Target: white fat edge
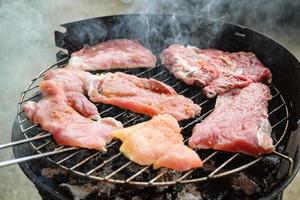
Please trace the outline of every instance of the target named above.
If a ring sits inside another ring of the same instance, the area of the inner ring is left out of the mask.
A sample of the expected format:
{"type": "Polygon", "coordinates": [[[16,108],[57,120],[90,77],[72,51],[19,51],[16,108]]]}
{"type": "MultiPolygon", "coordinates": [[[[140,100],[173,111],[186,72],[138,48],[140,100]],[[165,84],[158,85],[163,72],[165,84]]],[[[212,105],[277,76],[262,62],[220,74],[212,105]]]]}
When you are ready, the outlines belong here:
{"type": "MultiPolygon", "coordinates": [[[[175,55],[174,57],[177,61],[178,62],[176,63],[181,65],[181,69],[180,70],[176,70],[175,72],[180,71],[180,74],[185,76],[183,77],[185,77],[189,74],[199,71],[199,68],[197,66],[189,65],[187,61],[180,56],[179,55],[175,55]]],[[[192,50],[197,56],[203,58],[201,59],[208,60],[209,58],[210,57],[200,54],[196,53],[194,50],[194,49],[198,49],[197,47],[188,45],[186,48],[189,50],[192,50]]]]}
{"type": "Polygon", "coordinates": [[[188,62],[180,57],[181,56],[176,55],[175,58],[177,61],[177,65],[178,63],[181,67],[180,69],[175,71],[175,73],[179,75],[182,78],[186,78],[188,75],[189,74],[193,73],[198,71],[198,67],[194,66],[188,64],[188,62]]]}
{"type": "Polygon", "coordinates": [[[93,120],[97,121],[101,119],[101,117],[99,113],[98,113],[96,114],[95,114],[89,117],[90,118],[93,120]]]}
{"type": "Polygon", "coordinates": [[[27,104],[25,105],[31,108],[29,109],[35,109],[35,106],[37,102],[33,101],[28,101],[24,103],[24,105],[27,104]]]}
{"type": "Polygon", "coordinates": [[[92,74],[86,78],[85,82],[86,90],[88,94],[89,98],[91,96],[93,91],[98,89],[94,87],[94,82],[97,81],[101,81],[106,75],[107,74],[94,75],[92,74]]]}
{"type": "Polygon", "coordinates": [[[264,119],[261,123],[260,127],[256,134],[258,143],[259,146],[265,149],[270,149],[268,148],[272,147],[272,143],[268,144],[262,142],[265,140],[263,140],[265,135],[266,135],[270,136],[272,128],[270,123],[268,119],[264,119]]]}
{"type": "Polygon", "coordinates": [[[211,58],[208,56],[200,53],[196,53],[198,52],[196,51],[200,49],[198,48],[197,47],[188,45],[186,48],[189,50],[193,51],[198,57],[200,57],[206,61],[207,61],[211,58]]]}
{"type": "Polygon", "coordinates": [[[81,57],[73,56],[72,56],[69,61],[68,64],[69,67],[76,68],[80,68],[81,65],[84,64],[84,63],[81,57]]]}
{"type": "Polygon", "coordinates": [[[85,70],[90,70],[94,68],[92,67],[91,66],[86,64],[81,57],[76,56],[72,56],[69,61],[67,65],[68,67],[80,69],[85,70]]]}
{"type": "Polygon", "coordinates": [[[196,47],[191,45],[187,45],[186,47],[188,50],[192,50],[192,51],[200,49],[196,47]]]}
{"type": "Polygon", "coordinates": [[[113,125],[118,129],[119,129],[123,128],[123,124],[119,121],[118,121],[112,117],[105,117],[107,118],[102,118],[97,121],[99,123],[107,123],[113,125]]]}

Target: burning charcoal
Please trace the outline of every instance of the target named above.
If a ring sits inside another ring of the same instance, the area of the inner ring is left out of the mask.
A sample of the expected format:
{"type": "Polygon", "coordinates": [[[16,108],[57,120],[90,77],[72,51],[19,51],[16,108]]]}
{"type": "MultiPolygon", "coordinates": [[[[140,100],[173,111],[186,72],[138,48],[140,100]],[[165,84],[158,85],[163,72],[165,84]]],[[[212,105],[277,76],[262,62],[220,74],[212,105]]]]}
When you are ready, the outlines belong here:
{"type": "Polygon", "coordinates": [[[206,171],[214,171],[216,169],[215,162],[216,161],[210,160],[209,160],[206,162],[205,163],[203,166],[203,170],[206,171]]]}
{"type": "Polygon", "coordinates": [[[96,172],[95,175],[96,175],[100,177],[106,176],[106,175],[110,174],[113,170],[112,169],[112,165],[105,165],[105,166],[96,172]]]}
{"type": "Polygon", "coordinates": [[[126,200],[124,198],[117,196],[116,195],[115,200],[126,200]]]}
{"type": "Polygon", "coordinates": [[[185,185],[182,191],[178,192],[176,199],[177,200],[201,200],[204,198],[201,195],[200,191],[198,191],[196,186],[191,184],[187,184],[189,185],[185,185]]]}
{"type": "Polygon", "coordinates": [[[265,165],[269,167],[271,166],[271,168],[277,166],[279,163],[280,165],[280,158],[277,156],[271,155],[266,157],[262,160],[262,164],[265,165]]]}
{"type": "Polygon", "coordinates": [[[116,185],[106,182],[99,182],[98,187],[98,196],[110,196],[114,194],[114,190],[116,189],[116,185]]]}
{"type": "MultiPolygon", "coordinates": [[[[175,180],[179,178],[180,178],[181,175],[182,174],[173,170],[168,170],[167,173],[164,174],[160,179],[160,181],[164,181],[162,182],[166,181],[175,180]]],[[[158,174],[162,173],[167,169],[160,169],[158,173],[158,174]]]]}
{"type": "Polygon", "coordinates": [[[236,190],[240,190],[244,192],[248,195],[250,195],[256,192],[259,192],[259,189],[256,183],[243,173],[239,173],[238,175],[234,177],[231,181],[232,187],[236,190]]]}
{"type": "Polygon", "coordinates": [[[63,187],[67,189],[73,197],[74,199],[75,200],[85,199],[88,195],[94,192],[97,188],[97,187],[90,184],[89,183],[81,186],[77,185],[72,185],[64,183],[59,185],[61,186],[59,187],[63,187]]]}
{"type": "Polygon", "coordinates": [[[131,200],[144,200],[139,196],[133,196],[135,197],[131,198],[131,200]]]}
{"type": "Polygon", "coordinates": [[[178,195],[176,199],[177,200],[201,200],[204,199],[200,196],[197,196],[193,194],[189,193],[178,193],[178,195]]]}
{"type": "Polygon", "coordinates": [[[162,194],[152,199],[155,200],[172,200],[172,194],[168,193],[162,193],[162,194]]]}
{"type": "Polygon", "coordinates": [[[165,192],[165,190],[166,190],[170,187],[168,186],[159,186],[161,187],[156,187],[156,192],[158,193],[165,192]]]}

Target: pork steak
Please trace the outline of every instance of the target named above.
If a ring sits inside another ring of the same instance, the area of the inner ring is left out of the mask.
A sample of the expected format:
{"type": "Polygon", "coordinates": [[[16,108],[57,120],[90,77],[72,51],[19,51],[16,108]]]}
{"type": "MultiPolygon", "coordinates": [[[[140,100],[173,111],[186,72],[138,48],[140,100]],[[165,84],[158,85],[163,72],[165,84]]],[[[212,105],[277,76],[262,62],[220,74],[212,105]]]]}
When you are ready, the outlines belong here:
{"type": "Polygon", "coordinates": [[[270,84],[272,77],[270,70],[263,65],[253,53],[249,52],[239,52],[231,53],[213,49],[200,49],[196,47],[188,46],[186,47],[182,45],[175,44],[170,46],[161,53],[161,58],[162,62],[170,72],[178,79],[183,81],[189,85],[198,85],[205,88],[203,90],[207,97],[211,98],[219,94],[223,94],[231,89],[238,88],[242,88],[253,82],[267,81],[270,84]]]}
{"type": "Polygon", "coordinates": [[[216,103],[215,110],[202,122],[196,125],[193,130],[192,136],[189,140],[189,145],[191,148],[223,150],[223,151],[236,152],[240,152],[252,155],[258,155],[272,152],[274,148],[272,140],[270,136],[271,130],[271,126],[268,117],[268,100],[272,99],[269,89],[266,85],[259,83],[253,83],[242,89],[236,89],[223,95],[218,96],[216,103]]]}

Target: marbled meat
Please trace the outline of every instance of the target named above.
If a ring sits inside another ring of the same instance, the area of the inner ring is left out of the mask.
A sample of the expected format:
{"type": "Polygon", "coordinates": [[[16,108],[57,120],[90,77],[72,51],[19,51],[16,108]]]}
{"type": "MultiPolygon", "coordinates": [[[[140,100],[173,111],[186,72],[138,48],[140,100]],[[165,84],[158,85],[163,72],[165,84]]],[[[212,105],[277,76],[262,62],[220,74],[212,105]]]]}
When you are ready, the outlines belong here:
{"type": "Polygon", "coordinates": [[[247,52],[239,52],[231,53],[213,49],[200,49],[196,47],[188,46],[186,47],[182,45],[175,44],[170,46],[161,53],[161,58],[162,62],[175,77],[189,85],[197,85],[204,87],[203,90],[207,97],[211,98],[219,94],[223,94],[232,89],[237,88],[242,88],[253,82],[257,82],[264,81],[270,83],[272,78],[272,75],[269,69],[264,66],[253,53],[247,52]]]}
{"type": "Polygon", "coordinates": [[[223,95],[218,96],[214,111],[202,122],[196,125],[193,130],[192,136],[189,140],[189,146],[194,149],[198,148],[201,149],[212,149],[233,152],[239,152],[252,155],[258,155],[272,152],[274,148],[272,139],[270,135],[272,129],[268,117],[268,102],[271,98],[270,90],[267,86],[261,83],[253,83],[242,89],[235,89],[223,95]]]}
{"type": "Polygon", "coordinates": [[[76,68],[89,71],[94,70],[104,70],[120,68],[135,68],[139,67],[148,68],[155,67],[156,61],[156,56],[153,55],[151,51],[140,44],[137,41],[125,39],[115,39],[104,42],[98,44],[94,46],[85,46],[80,50],[71,54],[71,58],[67,66],[68,67],[76,68]]]}
{"type": "Polygon", "coordinates": [[[102,74],[90,81],[88,88],[88,95],[93,102],[99,102],[113,105],[136,112],[152,116],[159,114],[170,114],[178,120],[181,120],[195,117],[196,115],[200,114],[201,108],[197,105],[193,103],[193,101],[181,95],[178,95],[173,88],[161,82],[154,79],[138,78],[140,77],[119,72],[111,73],[102,74]]]}

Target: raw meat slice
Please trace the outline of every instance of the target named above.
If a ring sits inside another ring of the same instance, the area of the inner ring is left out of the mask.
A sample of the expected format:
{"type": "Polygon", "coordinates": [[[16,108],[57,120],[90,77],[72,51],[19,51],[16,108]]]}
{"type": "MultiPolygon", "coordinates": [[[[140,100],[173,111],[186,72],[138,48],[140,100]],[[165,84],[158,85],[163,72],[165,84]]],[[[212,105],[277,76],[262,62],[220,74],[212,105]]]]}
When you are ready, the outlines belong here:
{"type": "Polygon", "coordinates": [[[159,115],[155,116],[150,120],[130,127],[117,130],[112,134],[123,142],[120,148],[120,151],[131,160],[141,165],[149,165],[153,164],[154,169],[162,167],[173,169],[177,171],[184,171],[202,166],[202,162],[197,153],[184,145],[182,136],[180,133],[181,130],[176,119],[169,115],[165,114],[166,115],[159,115]]]}
{"type": "Polygon", "coordinates": [[[92,76],[93,76],[91,73],[83,71],[78,69],[68,68],[58,68],[60,69],[55,69],[50,71],[46,73],[41,82],[41,84],[43,84],[47,83],[47,87],[43,88],[42,88],[41,92],[42,92],[44,96],[53,95],[55,95],[59,93],[72,92],[78,92],[84,94],[86,94],[85,84],[86,80],[92,76]]]}
{"type": "Polygon", "coordinates": [[[181,120],[195,117],[196,115],[200,114],[201,108],[197,105],[193,103],[193,101],[181,95],[178,95],[173,88],[165,84],[154,79],[139,78],[133,75],[124,74],[120,72],[114,73],[107,73],[97,77],[90,81],[88,88],[88,94],[91,100],[91,101],[114,105],[122,108],[131,110],[135,112],[153,116],[159,114],[170,114],[178,120],[181,120]]]}
{"type": "Polygon", "coordinates": [[[232,152],[240,152],[252,155],[258,155],[272,152],[274,148],[272,140],[270,136],[271,130],[271,126],[268,117],[268,100],[272,99],[269,89],[266,85],[259,83],[253,83],[242,89],[237,89],[223,95],[218,95],[215,109],[204,121],[196,125],[193,130],[192,136],[189,140],[189,145],[191,148],[210,149],[208,148],[232,152]]]}
{"type": "Polygon", "coordinates": [[[98,120],[101,118],[98,111],[96,106],[86,98],[83,94],[76,92],[66,92],[67,100],[68,104],[72,107],[78,112],[82,115],[89,118],[94,120],[98,120]]]}
{"type": "Polygon", "coordinates": [[[89,71],[92,70],[104,70],[120,68],[132,68],[143,67],[148,68],[155,67],[156,62],[156,58],[151,52],[136,41],[132,40],[122,39],[116,39],[100,43],[94,46],[86,46],[82,49],[76,52],[72,53],[71,58],[67,66],[68,67],[76,68],[89,71]]]}
{"type": "Polygon", "coordinates": [[[270,83],[272,78],[272,74],[257,58],[253,53],[247,52],[241,52],[231,53],[213,49],[201,49],[191,46],[185,47],[181,45],[175,44],[170,46],[161,53],[161,61],[174,76],[189,85],[199,85],[205,88],[203,90],[207,97],[211,98],[218,94],[223,94],[231,89],[238,88],[242,88],[253,82],[259,82],[265,80],[270,83]]]}
{"type": "Polygon", "coordinates": [[[84,116],[97,120],[101,118],[98,112],[97,107],[84,96],[86,93],[86,84],[87,80],[92,78],[94,75],[91,74],[78,69],[64,68],[52,70],[46,73],[39,85],[40,90],[44,96],[60,95],[68,97],[68,103],[76,110],[84,116]]]}
{"type": "Polygon", "coordinates": [[[122,128],[122,124],[114,119],[112,118],[103,118],[98,121],[94,121],[81,115],[77,112],[70,106],[68,104],[65,96],[59,95],[53,95],[44,98],[38,102],[29,101],[24,104],[23,108],[30,121],[36,124],[40,124],[42,128],[52,134],[56,142],[61,145],[80,147],[105,151],[105,145],[109,143],[113,139],[112,131],[117,129],[122,128]]]}

